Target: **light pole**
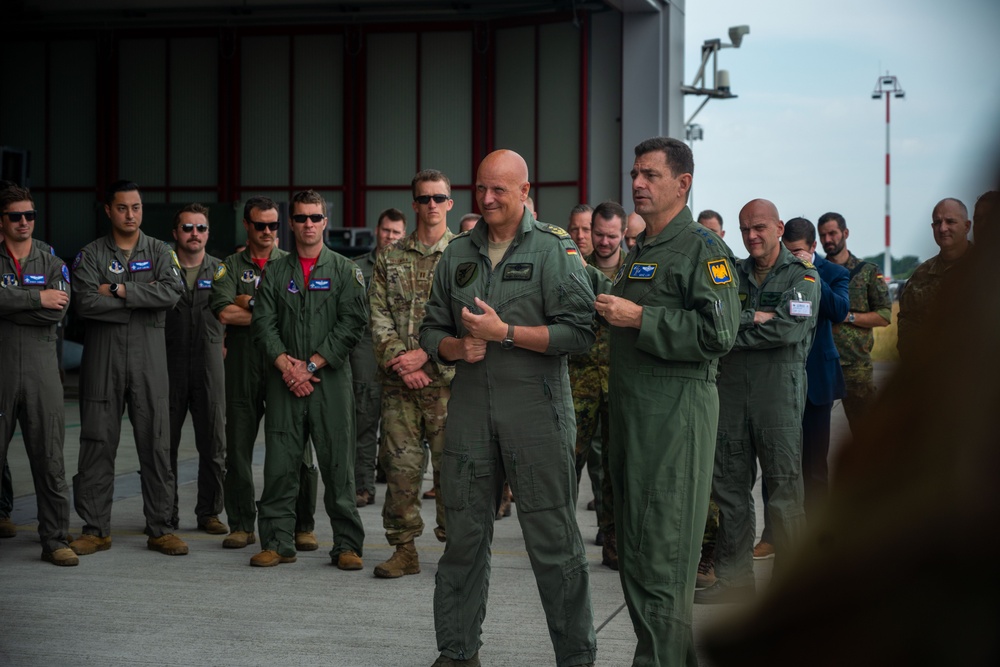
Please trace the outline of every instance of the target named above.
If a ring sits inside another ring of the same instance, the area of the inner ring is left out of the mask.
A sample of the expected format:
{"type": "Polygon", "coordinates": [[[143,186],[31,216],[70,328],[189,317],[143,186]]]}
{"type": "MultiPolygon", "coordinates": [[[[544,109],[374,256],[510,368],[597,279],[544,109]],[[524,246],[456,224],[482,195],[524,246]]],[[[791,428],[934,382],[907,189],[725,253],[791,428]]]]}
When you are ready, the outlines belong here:
{"type": "Polygon", "coordinates": [[[885,237],[884,276],[887,282],[892,280],[890,196],[890,101],[891,97],[905,98],[905,91],[900,87],[897,77],[888,73],[877,79],[876,86],[872,93],[872,99],[879,99],[884,95],[886,103],[886,139],[885,162],[885,237]]]}

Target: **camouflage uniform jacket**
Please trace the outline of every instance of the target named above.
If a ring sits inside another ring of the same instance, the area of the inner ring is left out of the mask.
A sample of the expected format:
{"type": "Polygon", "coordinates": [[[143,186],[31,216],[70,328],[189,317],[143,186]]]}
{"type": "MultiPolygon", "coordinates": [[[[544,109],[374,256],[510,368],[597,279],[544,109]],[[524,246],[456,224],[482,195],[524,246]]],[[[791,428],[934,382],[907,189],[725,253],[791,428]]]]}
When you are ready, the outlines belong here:
{"type": "MultiPolygon", "coordinates": [[[[607,394],[610,357],[610,333],[607,326],[600,324],[595,314],[594,322],[592,328],[596,337],[595,342],[587,352],[568,356],[568,367],[571,386],[576,395],[580,389],[586,389],[586,395],[596,395],[602,392],[607,394]]],[[[594,263],[594,254],[586,258],[587,265],[586,271],[595,295],[611,292],[611,282],[594,263]]],[[[624,262],[626,251],[622,250],[619,254],[619,260],[614,272],[619,269],[624,262]]]]}
{"type": "MultiPolygon", "coordinates": [[[[386,373],[385,366],[389,361],[403,352],[419,349],[419,330],[424,317],[426,303],[430,296],[436,266],[454,234],[446,229],[441,239],[431,247],[424,246],[417,239],[415,231],[379,252],[376,259],[369,290],[370,324],[378,368],[378,378],[384,385],[406,386],[398,375],[386,373]]],[[[431,387],[449,386],[454,376],[454,366],[442,365],[429,360],[423,368],[431,380],[431,387]]]]}
{"type": "MultiPolygon", "coordinates": [[[[849,253],[848,259],[843,266],[850,272],[849,296],[851,312],[860,313],[876,312],[887,321],[891,321],[891,300],[886,283],[881,272],[874,263],[864,261],[849,253]]],[[[871,353],[874,343],[873,329],[860,327],[847,323],[841,323],[833,328],[834,341],[841,358],[842,367],[857,366],[869,366],[871,362],[871,353]]]]}
{"type": "Polygon", "coordinates": [[[920,331],[923,327],[926,315],[932,308],[948,271],[969,255],[972,244],[964,255],[957,260],[947,261],[937,255],[919,265],[908,280],[900,298],[900,307],[898,321],[898,338],[897,347],[902,358],[906,356],[911,350],[920,336],[920,331]]]}

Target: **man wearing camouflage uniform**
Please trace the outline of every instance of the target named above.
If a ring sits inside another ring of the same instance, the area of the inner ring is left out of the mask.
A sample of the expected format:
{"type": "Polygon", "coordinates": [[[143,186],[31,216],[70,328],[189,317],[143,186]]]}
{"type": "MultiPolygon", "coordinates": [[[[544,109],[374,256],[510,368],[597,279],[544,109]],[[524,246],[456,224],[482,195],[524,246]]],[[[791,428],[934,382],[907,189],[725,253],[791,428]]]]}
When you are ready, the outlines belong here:
{"type": "Polygon", "coordinates": [[[852,433],[860,417],[874,398],[876,391],[871,354],[874,343],[874,328],[889,326],[891,319],[891,300],[886,283],[881,272],[875,264],[863,261],[851,253],[846,246],[849,230],[842,215],[829,211],[819,218],[817,229],[826,255],[826,259],[847,269],[850,275],[849,291],[850,309],[845,321],[834,328],[834,341],[839,353],[845,384],[845,395],[842,402],[852,433]]]}
{"type": "MultiPolygon", "coordinates": [[[[70,299],[69,272],[64,263],[52,253],[47,245],[33,240],[36,213],[30,191],[17,186],[11,186],[0,191],[0,344],[0,361],[4,374],[0,389],[0,467],[6,468],[7,455],[16,425],[20,423],[37,499],[38,533],[42,548],[41,558],[56,565],[73,566],[78,564],[78,556],[68,547],[69,497],[64,470],[64,403],[56,352],[56,327],[65,315],[70,299]]],[[[0,480],[0,488],[10,484],[9,473],[0,480]]]]}
{"type": "MultiPolygon", "coordinates": [[[[226,402],[226,448],[224,490],[224,501],[230,533],[223,541],[224,548],[243,548],[256,542],[255,528],[257,509],[252,467],[254,446],[265,410],[266,380],[270,365],[252,339],[250,327],[260,277],[267,266],[288,254],[276,246],[279,217],[276,203],[267,197],[252,197],[244,204],[243,223],[247,237],[247,248],[226,258],[218,268],[214,277],[210,305],[213,312],[226,328],[226,353],[224,361],[226,402]]],[[[319,547],[313,532],[319,471],[312,464],[311,450],[306,446],[299,472],[299,492],[296,508],[295,543],[298,551],[315,550],[319,547]]]]}
{"type": "MultiPolygon", "coordinates": [[[[358,507],[364,507],[375,502],[375,462],[378,443],[381,412],[381,384],[377,376],[377,367],[370,327],[366,324],[365,332],[349,356],[354,386],[357,436],[355,470],[355,483],[358,507]]],[[[391,208],[380,213],[375,232],[377,246],[367,253],[354,259],[355,263],[361,270],[365,280],[366,290],[370,290],[371,282],[377,254],[391,243],[405,235],[405,217],[399,209],[391,208]]]]}
{"type": "Polygon", "coordinates": [[[939,254],[924,262],[917,267],[906,284],[900,297],[897,347],[901,357],[905,360],[919,348],[926,321],[932,318],[937,296],[947,275],[966,255],[972,245],[968,238],[971,225],[966,206],[958,199],[948,198],[940,201],[934,208],[932,214],[932,230],[935,242],[940,248],[939,254]]]}
{"type": "Polygon", "coordinates": [[[802,465],[802,422],[806,398],[806,363],[816,328],[821,290],[818,273],[812,264],[791,254],[779,240],[785,228],[774,204],[761,198],[748,203],[739,214],[740,229],[749,257],[736,263],[742,309],[733,350],[720,360],[718,382],[720,409],[712,493],[721,511],[716,554],[716,583],[695,593],[695,602],[708,604],[737,601],[751,597],[755,591],[752,550],[755,530],[751,491],[755,480],[757,459],[769,493],[768,513],[774,530],[776,557],[784,557],[799,538],[804,525],[802,465]]]}
{"type": "MultiPolygon", "coordinates": [[[[413,207],[416,214],[416,230],[407,237],[391,245],[377,257],[369,297],[372,334],[382,387],[382,412],[393,417],[385,423],[380,461],[387,483],[383,517],[387,540],[396,550],[390,559],[375,567],[375,575],[384,579],[421,572],[414,541],[422,532],[420,492],[424,462],[423,441],[427,441],[430,447],[435,496],[440,492],[440,467],[451,382],[454,376],[454,367],[433,361],[419,345],[419,333],[437,264],[453,235],[447,227],[447,213],[453,206],[449,179],[440,171],[428,169],[418,172],[412,181],[413,207]]],[[[434,531],[440,541],[445,541],[444,504],[436,497],[437,525],[434,531]]]]}

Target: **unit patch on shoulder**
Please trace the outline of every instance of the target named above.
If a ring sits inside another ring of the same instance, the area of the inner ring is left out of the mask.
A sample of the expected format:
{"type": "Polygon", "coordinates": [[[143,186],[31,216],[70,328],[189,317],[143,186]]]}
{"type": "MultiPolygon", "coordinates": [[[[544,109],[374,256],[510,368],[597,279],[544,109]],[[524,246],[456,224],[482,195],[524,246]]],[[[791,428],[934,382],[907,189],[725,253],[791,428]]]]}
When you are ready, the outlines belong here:
{"type": "Polygon", "coordinates": [[[470,283],[474,278],[477,272],[477,263],[473,262],[465,262],[458,266],[455,273],[455,282],[460,287],[464,287],[470,283]]]}
{"type": "Polygon", "coordinates": [[[706,263],[710,279],[714,285],[719,286],[733,283],[732,272],[725,257],[720,259],[712,260],[706,263]]]}
{"type": "Polygon", "coordinates": [[[72,270],[76,270],[82,261],[83,257],[83,251],[79,251],[72,264],[72,270]]]}
{"type": "Polygon", "coordinates": [[[61,272],[64,279],[67,283],[71,282],[70,279],[70,275],[68,267],[64,263],[61,268],[61,272]]]}
{"type": "Polygon", "coordinates": [[[217,268],[212,279],[219,280],[226,276],[227,271],[224,264],[220,264],[217,268]]]}
{"type": "Polygon", "coordinates": [[[183,270],[179,262],[179,259],[175,251],[171,249],[170,251],[169,251],[173,262],[178,271],[183,270]]]}
{"type": "Polygon", "coordinates": [[[366,287],[364,277],[362,272],[360,268],[355,267],[355,276],[358,283],[364,288],[366,287]]]}
{"type": "Polygon", "coordinates": [[[637,263],[632,264],[629,274],[629,279],[640,280],[651,280],[655,275],[657,268],[657,263],[637,263]]]}
{"type": "Polygon", "coordinates": [[[809,275],[806,275],[802,278],[806,281],[813,283],[817,282],[816,281],[814,277],[809,275]]]}

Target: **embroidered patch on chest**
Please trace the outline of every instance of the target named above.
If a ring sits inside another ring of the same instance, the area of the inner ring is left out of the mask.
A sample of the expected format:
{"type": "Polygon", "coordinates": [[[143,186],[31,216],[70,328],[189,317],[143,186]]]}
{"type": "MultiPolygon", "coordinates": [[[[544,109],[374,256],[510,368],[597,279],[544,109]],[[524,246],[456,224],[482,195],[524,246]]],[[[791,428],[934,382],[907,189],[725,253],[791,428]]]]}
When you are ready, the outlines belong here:
{"type": "Polygon", "coordinates": [[[25,274],[23,277],[23,286],[42,286],[46,285],[46,279],[45,275],[39,274],[25,274]]]}
{"type": "Polygon", "coordinates": [[[212,289],[212,280],[208,279],[197,279],[197,289],[199,290],[212,289]]]}
{"type": "Polygon", "coordinates": [[[653,278],[656,272],[658,265],[655,263],[634,263],[631,267],[629,274],[629,279],[640,280],[649,280],[653,278]]]}
{"type": "Polygon", "coordinates": [[[521,280],[526,281],[531,279],[533,271],[533,264],[529,263],[514,263],[505,265],[502,277],[503,280],[521,280]]]}
{"type": "Polygon", "coordinates": [[[251,269],[247,269],[242,272],[241,277],[241,281],[248,284],[256,282],[257,276],[255,271],[251,269]]]}
{"type": "Polygon", "coordinates": [[[461,263],[456,269],[455,276],[455,283],[460,287],[464,287],[470,283],[476,276],[478,265],[474,262],[461,263]]]}
{"type": "Polygon", "coordinates": [[[118,275],[124,273],[125,270],[123,265],[116,259],[112,259],[107,269],[113,274],[118,275]]]}
{"type": "Polygon", "coordinates": [[[152,265],[150,260],[137,260],[129,263],[129,272],[135,272],[152,271],[152,265]]]}
{"type": "Polygon", "coordinates": [[[328,278],[326,279],[310,279],[308,285],[309,291],[329,291],[331,287],[331,282],[328,278]]]}
{"type": "Polygon", "coordinates": [[[296,294],[300,292],[293,278],[289,283],[287,289],[288,293],[296,294]]]}
{"type": "Polygon", "coordinates": [[[17,286],[18,284],[17,278],[16,274],[11,273],[7,274],[3,274],[1,283],[3,288],[17,286]]]}

